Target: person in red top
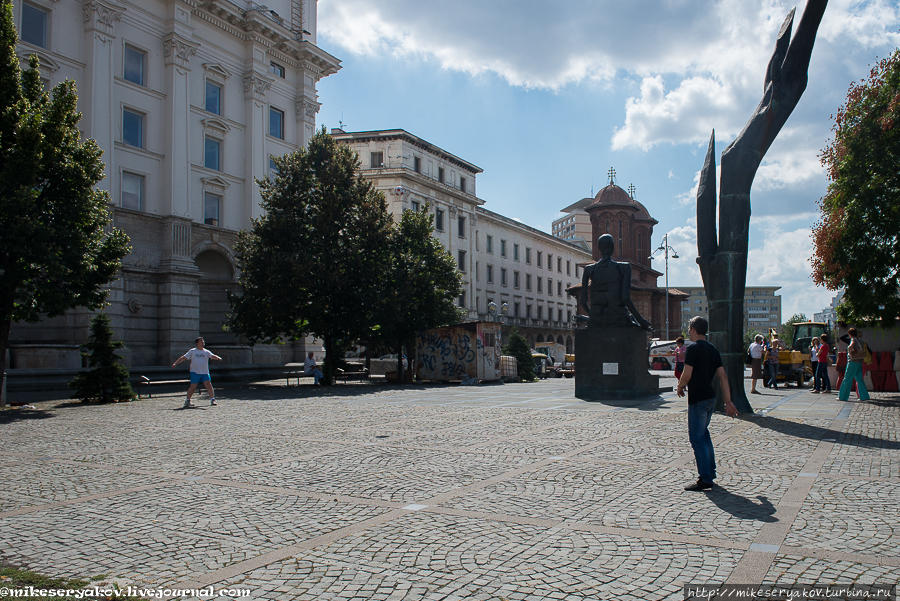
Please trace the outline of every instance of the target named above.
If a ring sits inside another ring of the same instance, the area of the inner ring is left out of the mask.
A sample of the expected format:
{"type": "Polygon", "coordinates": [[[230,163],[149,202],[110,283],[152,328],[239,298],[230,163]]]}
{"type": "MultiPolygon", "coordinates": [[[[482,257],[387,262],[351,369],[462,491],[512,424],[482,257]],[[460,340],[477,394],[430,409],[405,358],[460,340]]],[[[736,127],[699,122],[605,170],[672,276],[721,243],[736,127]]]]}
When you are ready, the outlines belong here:
{"type": "Polygon", "coordinates": [[[830,379],[828,373],[828,368],[830,364],[829,356],[830,350],[830,346],[827,342],[827,334],[822,334],[820,338],[821,343],[818,349],[817,360],[818,360],[817,369],[815,376],[813,393],[827,392],[832,393],[830,379]]]}
{"type": "Polygon", "coordinates": [[[686,352],[686,349],[683,337],[679,336],[676,340],[676,345],[674,351],[675,366],[674,373],[676,379],[680,379],[684,369],[684,364],[686,352]]]}

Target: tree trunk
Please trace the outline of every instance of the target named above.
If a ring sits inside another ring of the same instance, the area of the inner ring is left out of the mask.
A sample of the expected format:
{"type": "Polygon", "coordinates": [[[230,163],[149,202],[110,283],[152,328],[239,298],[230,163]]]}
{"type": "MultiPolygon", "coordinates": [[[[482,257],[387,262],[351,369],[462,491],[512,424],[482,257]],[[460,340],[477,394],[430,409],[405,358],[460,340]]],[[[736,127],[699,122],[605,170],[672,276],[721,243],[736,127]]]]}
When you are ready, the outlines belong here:
{"type": "Polygon", "coordinates": [[[324,338],[325,355],[324,366],[324,376],[322,380],[322,384],[327,385],[332,385],[334,381],[334,376],[336,368],[337,359],[335,355],[335,346],[333,336],[327,335],[324,338]]]}
{"type": "Polygon", "coordinates": [[[11,319],[7,318],[0,321],[0,408],[6,409],[7,405],[7,397],[6,393],[7,383],[7,353],[10,329],[11,327],[11,319]]]}
{"type": "Polygon", "coordinates": [[[397,362],[398,383],[404,383],[404,371],[402,363],[403,351],[403,346],[402,339],[398,339],[396,350],[397,352],[397,362]]]}

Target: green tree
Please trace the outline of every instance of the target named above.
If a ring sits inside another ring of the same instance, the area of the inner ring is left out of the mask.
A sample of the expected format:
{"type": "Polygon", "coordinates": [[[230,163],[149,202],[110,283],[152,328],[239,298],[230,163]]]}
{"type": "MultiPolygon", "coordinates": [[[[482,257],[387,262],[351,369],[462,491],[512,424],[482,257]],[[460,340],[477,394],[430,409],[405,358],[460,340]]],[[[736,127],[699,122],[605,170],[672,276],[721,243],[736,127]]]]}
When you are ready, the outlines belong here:
{"type": "Polygon", "coordinates": [[[525,338],[519,334],[518,330],[514,329],[509,334],[508,341],[503,350],[504,354],[515,357],[517,361],[517,372],[521,380],[529,382],[535,380],[534,365],[531,350],[525,338]]]}
{"type": "MultiPolygon", "coordinates": [[[[107,194],[94,186],[104,178],[102,151],[94,141],[81,139],[78,127],[77,97],[75,83],[68,80],[57,85],[49,95],[44,89],[40,78],[38,59],[32,55],[29,69],[21,71],[16,51],[17,34],[13,23],[12,0],[0,0],[0,233],[0,344],[1,378],[5,376],[5,360],[11,325],[17,321],[34,321],[59,314],[78,306],[94,309],[103,306],[108,293],[107,284],[115,275],[129,249],[127,235],[114,228],[107,229],[111,221],[107,194]]],[[[4,382],[0,378],[0,389],[5,390],[4,382]]]]}
{"type": "Polygon", "coordinates": [[[325,384],[331,384],[343,348],[371,331],[388,263],[388,245],[391,221],[382,194],[357,174],[358,158],[350,148],[337,142],[322,129],[310,139],[307,147],[274,159],[277,173],[272,179],[258,180],[265,215],[253,220],[250,231],[241,232],[236,247],[241,293],[232,297],[232,310],[229,321],[230,328],[246,336],[251,342],[297,339],[311,333],[323,339],[326,353],[324,368],[325,384]]]}
{"type": "Polygon", "coordinates": [[[125,346],[122,342],[113,340],[113,333],[108,316],[99,312],[92,321],[89,341],[83,347],[82,356],[88,359],[89,371],[79,373],[69,385],[75,390],[75,396],[85,402],[98,402],[103,403],[132,400],[137,396],[129,382],[129,371],[115,351],[125,346]]]}
{"type": "Polygon", "coordinates": [[[780,326],[779,331],[779,336],[786,347],[790,347],[794,336],[794,324],[796,323],[809,321],[805,314],[793,314],[789,319],[780,326]]]}
{"type": "Polygon", "coordinates": [[[389,270],[384,280],[379,314],[376,319],[380,338],[393,347],[398,357],[398,372],[403,382],[402,356],[404,343],[410,349],[416,332],[426,329],[456,323],[461,320],[461,313],[454,303],[462,291],[461,278],[454,259],[432,235],[433,229],[432,218],[425,208],[419,211],[406,210],[391,232],[389,246],[389,270]]]}
{"type": "Polygon", "coordinates": [[[850,86],[845,104],[834,115],[833,137],[822,153],[821,159],[830,180],[826,194],[819,202],[821,217],[813,231],[814,254],[812,260],[814,282],[833,290],[845,288],[846,292],[837,310],[841,321],[862,322],[880,318],[886,323],[893,323],[900,314],[900,237],[900,93],[900,48],[873,68],[867,78],[850,86]]]}

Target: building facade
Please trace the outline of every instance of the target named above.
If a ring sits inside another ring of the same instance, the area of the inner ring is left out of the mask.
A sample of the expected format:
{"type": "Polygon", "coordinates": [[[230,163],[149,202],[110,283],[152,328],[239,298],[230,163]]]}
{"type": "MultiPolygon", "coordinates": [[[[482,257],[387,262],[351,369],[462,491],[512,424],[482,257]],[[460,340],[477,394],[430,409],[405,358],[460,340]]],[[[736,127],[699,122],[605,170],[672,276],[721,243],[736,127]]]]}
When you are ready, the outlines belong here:
{"type": "MultiPolygon", "coordinates": [[[[779,328],[782,323],[782,296],[774,294],[781,288],[777,286],[759,286],[755,287],[747,286],[745,290],[744,301],[744,333],[752,332],[766,334],[770,328],[779,328]]],[[[683,319],[681,323],[682,331],[686,333],[688,329],[688,322],[694,316],[702,316],[708,318],[709,307],[704,287],[692,287],[678,286],[679,290],[683,291],[689,295],[682,303],[682,309],[683,319]]]]}
{"type": "Polygon", "coordinates": [[[553,221],[551,231],[554,236],[585,247],[590,249],[591,245],[592,227],[590,217],[586,208],[595,202],[595,198],[584,198],[562,209],[563,216],[553,221]]]}
{"type": "MultiPolygon", "coordinates": [[[[109,313],[117,336],[126,343],[125,359],[131,366],[166,364],[202,333],[217,350],[230,345],[232,363],[279,363],[299,357],[303,347],[246,346],[222,329],[227,303],[227,291],[235,285],[234,243],[237,232],[262,213],[256,180],[268,176],[272,158],[304,146],[314,132],[318,103],[317,81],[341,68],[339,61],[316,45],[316,0],[267,0],[266,6],[247,0],[13,0],[20,37],[17,52],[24,66],[32,53],[39,57],[48,87],[68,78],[77,82],[83,135],[94,138],[103,149],[107,176],[99,186],[109,192],[115,225],[131,236],[133,252],[125,258],[121,277],[113,283],[109,313]]],[[[14,327],[11,336],[12,367],[29,367],[27,347],[38,345],[66,348],[86,341],[90,314],[86,311],[73,311],[62,317],[14,327]]]]}
{"type": "Polygon", "coordinates": [[[590,261],[590,253],[580,246],[556,237],[484,208],[485,201],[476,196],[476,179],[482,169],[402,129],[352,132],[335,129],[331,133],[337,140],[349,145],[359,155],[361,174],[385,194],[390,213],[397,220],[404,210],[428,210],[434,217],[435,236],[457,261],[465,285],[457,303],[468,311],[468,320],[500,320],[507,328],[516,327],[531,344],[552,340],[574,348],[574,316],[576,309],[575,300],[566,294],[566,289],[580,280],[580,266],[590,261]]]}

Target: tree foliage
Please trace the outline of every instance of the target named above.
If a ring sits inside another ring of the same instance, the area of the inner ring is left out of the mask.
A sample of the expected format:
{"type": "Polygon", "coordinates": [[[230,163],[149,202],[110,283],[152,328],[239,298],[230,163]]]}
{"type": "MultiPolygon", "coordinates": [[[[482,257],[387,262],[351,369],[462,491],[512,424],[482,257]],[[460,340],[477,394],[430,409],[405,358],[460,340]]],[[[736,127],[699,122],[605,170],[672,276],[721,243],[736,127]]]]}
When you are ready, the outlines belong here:
{"type": "Polygon", "coordinates": [[[236,245],[241,293],[232,297],[231,328],[248,337],[251,342],[297,339],[311,333],[324,340],[326,353],[324,374],[326,383],[332,382],[341,349],[355,340],[366,336],[375,320],[388,259],[390,222],[383,195],[357,174],[358,158],[350,148],[337,142],[322,129],[311,138],[307,147],[274,159],[277,173],[272,179],[259,180],[264,216],[253,220],[250,231],[242,232],[236,245]]]}
{"type": "Polygon", "coordinates": [[[4,364],[10,327],[13,321],[36,321],[45,316],[53,316],[75,307],[100,308],[108,295],[107,285],[120,267],[121,258],[129,251],[127,236],[118,229],[108,227],[111,221],[107,193],[94,187],[105,177],[101,149],[93,139],[82,139],[78,128],[77,95],[74,82],[69,80],[59,84],[49,93],[42,87],[37,56],[31,56],[29,69],[21,70],[16,52],[17,35],[14,24],[11,0],[0,0],[0,233],[0,351],[4,364]]]}
{"type": "Polygon", "coordinates": [[[417,331],[455,323],[461,320],[460,312],[454,303],[462,290],[461,279],[454,259],[432,235],[433,229],[431,216],[425,208],[419,211],[404,211],[398,224],[391,229],[389,244],[389,268],[383,281],[380,309],[377,321],[380,338],[392,345],[398,357],[398,373],[402,373],[402,345],[412,340],[417,331]]]}
{"type": "Polygon", "coordinates": [[[847,291],[837,312],[843,321],[859,322],[881,317],[888,323],[900,316],[900,237],[900,104],[900,48],[874,66],[867,78],[850,86],[845,103],[834,116],[833,137],[820,156],[830,181],[826,194],[819,202],[821,217],[813,231],[814,254],[812,260],[814,281],[832,290],[844,287],[847,291]]]}
{"type": "Polygon", "coordinates": [[[522,381],[529,382],[535,380],[534,363],[531,351],[527,341],[517,330],[513,329],[509,334],[508,341],[503,350],[504,354],[515,357],[517,361],[517,371],[518,375],[522,381]]]}
{"type": "Polygon", "coordinates": [[[137,396],[129,382],[129,371],[115,351],[125,346],[122,342],[113,340],[113,334],[108,316],[99,312],[92,321],[89,341],[83,347],[82,356],[88,359],[89,371],[79,373],[70,384],[75,391],[75,396],[85,402],[98,402],[103,403],[132,400],[137,396]]]}

